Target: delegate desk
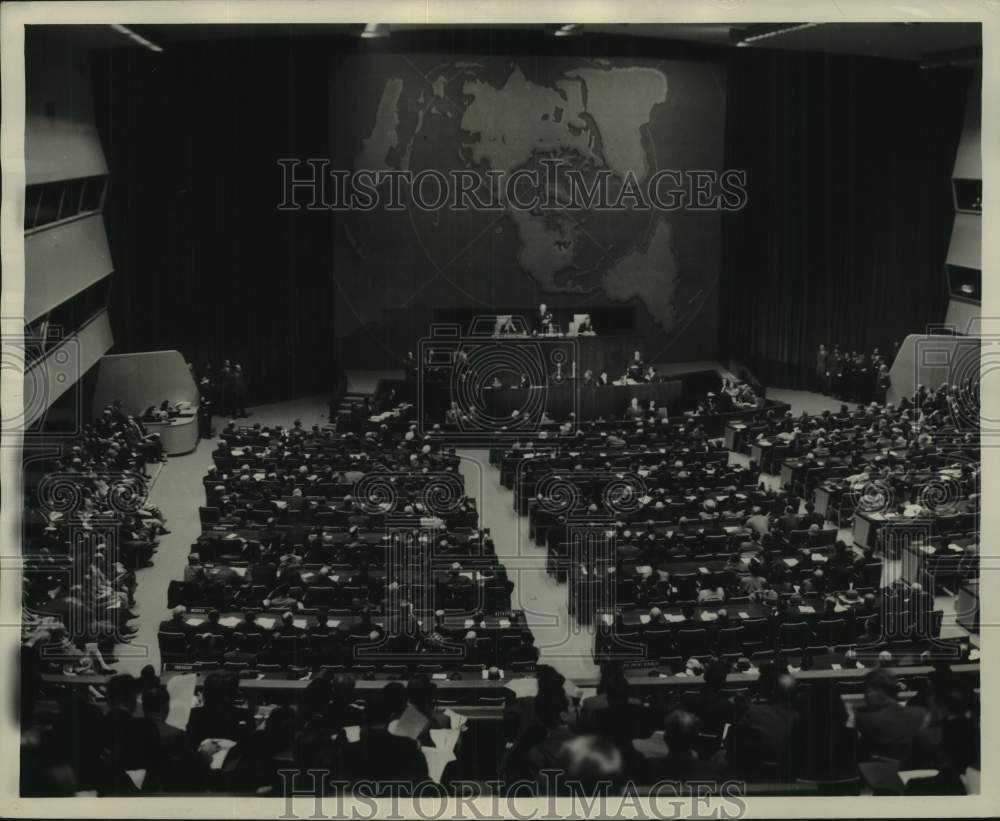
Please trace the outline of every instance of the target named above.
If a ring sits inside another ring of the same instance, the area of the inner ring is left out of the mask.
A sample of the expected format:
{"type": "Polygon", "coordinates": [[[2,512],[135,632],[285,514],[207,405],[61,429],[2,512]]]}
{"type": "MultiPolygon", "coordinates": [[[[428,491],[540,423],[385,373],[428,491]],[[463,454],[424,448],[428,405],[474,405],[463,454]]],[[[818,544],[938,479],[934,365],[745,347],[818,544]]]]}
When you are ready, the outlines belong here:
{"type": "MultiPolygon", "coordinates": [[[[684,394],[683,380],[603,386],[587,386],[579,379],[566,379],[526,388],[508,387],[493,388],[485,387],[478,392],[482,402],[482,411],[489,420],[510,420],[514,412],[535,411],[534,417],[524,430],[529,433],[535,430],[543,409],[555,421],[567,420],[573,412],[578,420],[622,420],[632,398],[636,398],[645,410],[653,400],[658,408],[671,407],[671,422],[683,421],[689,418],[675,411],[684,394]]],[[[787,403],[766,400],[763,407],[746,408],[719,414],[707,414],[695,417],[710,436],[721,436],[726,423],[753,419],[765,410],[772,410],[781,415],[790,407],[787,403]]],[[[423,415],[429,419],[442,422],[453,398],[458,399],[449,380],[427,380],[421,387],[423,415]]],[[[488,428],[493,429],[500,426],[500,422],[490,422],[488,428]]],[[[518,429],[512,425],[507,426],[512,433],[518,429]]]]}
{"type": "MultiPolygon", "coordinates": [[[[479,636],[521,635],[527,626],[521,611],[512,611],[507,615],[484,615],[480,618],[470,618],[464,614],[449,614],[443,617],[439,628],[446,634],[461,637],[467,630],[474,629],[479,636]]],[[[345,633],[361,622],[361,615],[351,614],[328,618],[328,627],[338,629],[345,633]]],[[[282,611],[265,611],[257,614],[256,623],[266,631],[271,630],[281,622],[282,611]]],[[[294,624],[307,632],[318,624],[315,615],[302,612],[294,616],[294,624]]],[[[220,614],[220,624],[233,629],[242,619],[244,611],[238,610],[220,614]]],[[[195,630],[208,621],[207,612],[190,611],[184,622],[195,630]]],[[[433,612],[416,613],[418,626],[430,628],[435,625],[435,617],[433,612]]],[[[372,615],[371,624],[384,628],[387,620],[385,615],[372,615]]],[[[429,656],[428,661],[435,660],[429,656]]]]}
{"type": "Polygon", "coordinates": [[[890,541],[905,544],[911,539],[924,540],[930,537],[932,530],[932,519],[925,517],[907,517],[894,513],[885,514],[878,512],[855,510],[852,529],[855,545],[864,548],[887,548],[890,541]]]}
{"type": "Polygon", "coordinates": [[[647,408],[651,399],[659,407],[666,407],[680,398],[682,390],[681,381],[646,383],[631,385],[587,386],[580,380],[570,380],[560,383],[528,388],[504,388],[484,390],[483,395],[487,413],[491,418],[506,419],[511,418],[513,412],[533,407],[539,398],[531,393],[543,390],[544,396],[538,407],[545,410],[553,419],[560,420],[567,419],[573,412],[578,420],[609,419],[621,419],[632,398],[637,398],[642,408],[647,408]]]}
{"type": "MultiPolygon", "coordinates": [[[[842,656],[828,655],[814,657],[812,669],[806,670],[789,663],[789,671],[796,680],[806,684],[819,684],[825,682],[839,687],[844,693],[861,693],[865,676],[876,666],[870,658],[852,663],[844,660],[842,656]]],[[[625,674],[632,694],[638,698],[654,697],[666,690],[678,689],[687,690],[698,690],[705,685],[704,677],[680,671],[648,667],[628,669],[625,674]]],[[[759,669],[752,668],[745,672],[731,673],[726,680],[726,687],[731,688],[751,689],[757,685],[760,675],[759,669]]],[[[921,677],[931,675],[935,668],[926,664],[915,663],[895,665],[885,669],[897,677],[916,676],[921,677]]],[[[972,682],[974,688],[979,688],[980,668],[978,661],[952,665],[952,673],[972,682]]]]}
{"type": "Polygon", "coordinates": [[[939,547],[932,544],[908,542],[902,545],[900,550],[901,564],[900,577],[908,583],[926,583],[931,576],[948,576],[954,578],[959,571],[965,552],[962,546],[951,544],[943,545],[939,547]]]}

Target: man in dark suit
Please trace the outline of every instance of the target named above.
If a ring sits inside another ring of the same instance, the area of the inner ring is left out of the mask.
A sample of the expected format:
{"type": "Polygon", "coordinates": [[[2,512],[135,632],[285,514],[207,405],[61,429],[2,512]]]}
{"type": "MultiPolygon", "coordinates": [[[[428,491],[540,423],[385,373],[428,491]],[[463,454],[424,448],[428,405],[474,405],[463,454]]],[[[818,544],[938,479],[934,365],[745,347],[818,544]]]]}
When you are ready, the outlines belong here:
{"type": "Polygon", "coordinates": [[[535,644],[535,640],[533,635],[530,630],[525,630],[521,636],[521,644],[512,650],[509,659],[511,663],[515,662],[528,663],[537,663],[539,656],[539,651],[535,644]]]}
{"type": "Polygon", "coordinates": [[[294,624],[294,616],[292,612],[287,611],[282,616],[281,621],[275,628],[274,633],[274,637],[295,638],[301,639],[305,634],[305,630],[294,624]]]}
{"type": "Polygon", "coordinates": [[[801,528],[808,529],[811,525],[815,524],[820,528],[824,527],[825,521],[823,516],[815,511],[815,505],[811,502],[805,503],[805,513],[801,520],[801,528]]]}
{"type": "Polygon", "coordinates": [[[233,635],[233,629],[225,626],[220,623],[220,614],[218,610],[212,609],[207,613],[208,620],[195,628],[194,633],[196,635],[208,634],[216,637],[217,643],[226,646],[233,635]]]}
{"type": "Polygon", "coordinates": [[[899,703],[896,678],[886,669],[875,669],[867,675],[865,682],[865,706],[856,711],[855,721],[864,750],[869,754],[893,758],[899,761],[900,769],[908,769],[921,764],[914,760],[914,743],[918,734],[927,723],[928,715],[925,708],[918,706],[904,706],[899,703]]]}
{"type": "Polygon", "coordinates": [[[695,715],[685,710],[674,710],[667,715],[664,725],[664,736],[669,752],[665,757],[652,759],[648,761],[653,783],[668,780],[674,782],[705,781],[719,781],[721,772],[718,766],[710,761],[699,760],[694,750],[699,738],[700,721],[695,715]]]}
{"type": "Polygon", "coordinates": [[[193,631],[191,627],[185,621],[187,610],[183,605],[178,605],[173,610],[170,618],[160,622],[158,629],[159,632],[183,634],[187,639],[191,638],[193,631]]]}
{"type": "Polygon", "coordinates": [[[824,344],[820,344],[819,348],[816,355],[815,376],[815,385],[816,389],[821,391],[826,389],[829,354],[824,344]]]}
{"type": "Polygon", "coordinates": [[[379,691],[369,696],[366,702],[365,723],[359,741],[348,744],[344,759],[348,777],[354,783],[361,781],[377,782],[388,781],[402,782],[406,785],[415,785],[428,778],[427,762],[417,742],[410,738],[391,734],[388,730],[390,715],[383,693],[379,691]]]}
{"type": "Polygon", "coordinates": [[[243,619],[234,629],[234,636],[238,641],[242,635],[262,635],[264,632],[263,628],[256,622],[256,613],[253,611],[248,611],[244,613],[243,619]]]}
{"type": "Polygon", "coordinates": [[[784,514],[779,518],[778,522],[779,528],[786,534],[794,530],[801,529],[802,526],[799,517],[791,506],[786,506],[784,514]]]}
{"type": "Polygon", "coordinates": [[[546,303],[540,303],[535,322],[537,333],[542,334],[547,332],[553,320],[553,316],[546,303]]]}
{"type": "MultiPolygon", "coordinates": [[[[142,696],[142,703],[145,720],[151,725],[156,742],[151,754],[151,766],[146,778],[150,788],[166,792],[193,791],[202,789],[209,772],[209,757],[196,751],[184,731],[166,723],[170,705],[170,697],[166,686],[161,684],[144,692],[142,696]]],[[[210,745],[205,751],[214,752],[210,745]]]]}
{"type": "Polygon", "coordinates": [[[629,364],[626,371],[628,378],[636,382],[642,381],[645,367],[640,350],[636,350],[633,355],[633,359],[629,364]]]}
{"type": "Polygon", "coordinates": [[[640,406],[637,397],[632,397],[629,405],[626,409],[624,415],[626,420],[641,421],[645,415],[644,409],[640,406]]]}
{"type": "Polygon", "coordinates": [[[111,771],[105,774],[106,784],[110,792],[121,794],[135,792],[136,788],[127,775],[127,771],[142,769],[149,770],[154,763],[158,740],[154,728],[147,722],[134,716],[138,695],[137,681],[130,674],[119,674],[110,679],[107,690],[108,712],[105,716],[101,731],[101,744],[107,756],[111,771]]]}

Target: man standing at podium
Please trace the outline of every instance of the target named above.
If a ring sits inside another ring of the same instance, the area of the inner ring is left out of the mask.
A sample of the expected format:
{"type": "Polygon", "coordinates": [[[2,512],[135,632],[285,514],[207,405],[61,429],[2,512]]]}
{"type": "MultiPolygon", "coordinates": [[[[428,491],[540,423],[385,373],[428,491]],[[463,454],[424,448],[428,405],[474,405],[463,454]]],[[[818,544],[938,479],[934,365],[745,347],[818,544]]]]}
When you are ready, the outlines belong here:
{"type": "Polygon", "coordinates": [[[633,397],[625,411],[625,419],[641,421],[645,417],[644,409],[639,405],[638,398],[633,397]]]}
{"type": "Polygon", "coordinates": [[[629,364],[625,375],[631,380],[635,382],[642,382],[644,373],[644,363],[640,351],[636,350],[633,355],[633,359],[629,364]]]}
{"type": "Polygon", "coordinates": [[[553,316],[545,303],[540,303],[536,320],[536,329],[538,334],[543,334],[547,333],[553,320],[553,316]]]}

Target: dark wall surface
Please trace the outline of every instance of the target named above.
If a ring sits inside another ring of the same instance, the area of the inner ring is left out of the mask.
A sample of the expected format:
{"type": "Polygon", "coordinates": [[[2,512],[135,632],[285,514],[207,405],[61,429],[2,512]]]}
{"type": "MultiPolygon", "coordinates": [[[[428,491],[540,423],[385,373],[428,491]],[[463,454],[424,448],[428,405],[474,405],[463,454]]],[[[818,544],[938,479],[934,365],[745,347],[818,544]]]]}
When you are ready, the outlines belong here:
{"type": "Polygon", "coordinates": [[[726,165],[747,170],[747,207],[723,216],[720,326],[722,348],[769,385],[801,386],[812,372],[819,343],[869,353],[876,347],[886,354],[894,341],[943,321],[948,297],[943,267],[953,216],[950,177],[962,120],[968,74],[958,69],[921,69],[917,63],[740,49],[731,62],[728,89],[726,165]]]}
{"type": "Polygon", "coordinates": [[[117,352],[176,348],[194,362],[233,360],[245,365],[251,401],[265,401],[324,392],[331,382],[332,311],[329,213],[284,213],[278,210],[281,194],[277,158],[322,155],[328,152],[328,49],[310,41],[241,39],[169,44],[163,54],[128,48],[95,55],[96,116],[111,171],[105,214],[116,273],[110,307],[117,352]]]}

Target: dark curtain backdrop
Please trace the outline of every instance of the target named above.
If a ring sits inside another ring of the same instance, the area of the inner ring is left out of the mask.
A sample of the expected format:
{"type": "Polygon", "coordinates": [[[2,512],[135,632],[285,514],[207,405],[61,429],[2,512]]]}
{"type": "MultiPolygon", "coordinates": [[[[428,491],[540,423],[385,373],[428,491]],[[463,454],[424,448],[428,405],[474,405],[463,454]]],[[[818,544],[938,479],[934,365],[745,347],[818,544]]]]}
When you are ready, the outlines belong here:
{"type": "Polygon", "coordinates": [[[958,69],[921,70],[916,63],[741,49],[733,53],[728,82],[726,167],[747,170],[748,202],[744,210],[723,215],[720,323],[722,354],[740,362],[767,385],[797,387],[807,384],[819,343],[872,352],[944,318],[948,299],[944,265],[953,214],[950,175],[960,132],[969,73],[958,69]]]}
{"type": "Polygon", "coordinates": [[[330,214],[280,211],[279,157],[328,156],[328,48],[307,40],[234,39],[167,45],[161,55],[135,48],[99,53],[95,58],[96,117],[111,172],[105,214],[115,269],[110,307],[116,353],[175,348],[197,363],[232,359],[245,365],[251,401],[260,402],[325,392],[333,374],[330,214]]]}

